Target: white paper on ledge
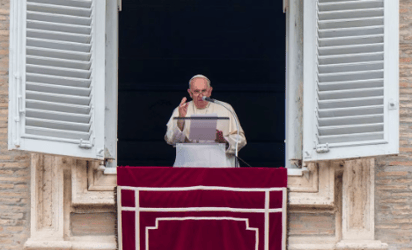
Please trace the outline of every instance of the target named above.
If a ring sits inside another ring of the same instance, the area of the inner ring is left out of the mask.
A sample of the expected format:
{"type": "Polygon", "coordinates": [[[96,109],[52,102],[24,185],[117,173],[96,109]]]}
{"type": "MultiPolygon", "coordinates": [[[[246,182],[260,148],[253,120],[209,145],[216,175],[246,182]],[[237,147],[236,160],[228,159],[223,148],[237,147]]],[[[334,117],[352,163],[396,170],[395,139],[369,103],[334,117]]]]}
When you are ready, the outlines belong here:
{"type": "MultiPolygon", "coordinates": [[[[214,141],[216,138],[217,119],[192,119],[191,122],[190,126],[189,139],[192,141],[214,141]]],[[[201,117],[205,117],[216,118],[218,117],[216,113],[211,113],[213,114],[206,114],[208,115],[200,114],[194,114],[190,117],[192,118],[201,117]]]]}

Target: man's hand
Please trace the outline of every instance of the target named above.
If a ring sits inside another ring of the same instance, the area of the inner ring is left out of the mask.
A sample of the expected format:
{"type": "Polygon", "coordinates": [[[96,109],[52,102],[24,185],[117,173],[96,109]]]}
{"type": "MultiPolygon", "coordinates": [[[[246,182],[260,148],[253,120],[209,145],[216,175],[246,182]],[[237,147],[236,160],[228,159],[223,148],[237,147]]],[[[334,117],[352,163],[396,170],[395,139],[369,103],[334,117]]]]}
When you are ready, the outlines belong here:
{"type": "Polygon", "coordinates": [[[219,130],[216,130],[216,139],[215,141],[219,143],[228,143],[223,136],[223,132],[219,130]]]}
{"type": "Polygon", "coordinates": [[[187,113],[188,103],[186,103],[187,98],[185,96],[183,99],[182,97],[181,104],[180,102],[178,110],[179,112],[179,117],[185,117],[187,113]]]}
{"type": "MultiPolygon", "coordinates": [[[[187,98],[185,96],[183,99],[182,97],[181,103],[179,105],[178,109],[179,113],[179,117],[185,117],[187,113],[188,103],[186,103],[187,98]]],[[[178,120],[177,124],[180,130],[183,131],[185,122],[183,121],[185,120],[178,120]]]]}

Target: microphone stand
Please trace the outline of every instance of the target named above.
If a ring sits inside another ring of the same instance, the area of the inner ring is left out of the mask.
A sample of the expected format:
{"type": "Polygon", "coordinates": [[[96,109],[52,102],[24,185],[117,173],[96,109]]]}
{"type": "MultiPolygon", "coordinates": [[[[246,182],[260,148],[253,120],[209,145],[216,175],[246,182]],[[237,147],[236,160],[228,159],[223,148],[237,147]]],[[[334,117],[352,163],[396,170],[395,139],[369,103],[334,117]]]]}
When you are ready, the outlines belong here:
{"type": "Polygon", "coordinates": [[[238,145],[240,138],[240,127],[238,119],[235,113],[225,105],[221,102],[217,100],[209,98],[208,98],[204,96],[202,99],[204,100],[218,104],[224,107],[225,108],[231,113],[235,120],[237,128],[237,138],[235,146],[235,167],[239,167],[238,160],[238,145]]]}

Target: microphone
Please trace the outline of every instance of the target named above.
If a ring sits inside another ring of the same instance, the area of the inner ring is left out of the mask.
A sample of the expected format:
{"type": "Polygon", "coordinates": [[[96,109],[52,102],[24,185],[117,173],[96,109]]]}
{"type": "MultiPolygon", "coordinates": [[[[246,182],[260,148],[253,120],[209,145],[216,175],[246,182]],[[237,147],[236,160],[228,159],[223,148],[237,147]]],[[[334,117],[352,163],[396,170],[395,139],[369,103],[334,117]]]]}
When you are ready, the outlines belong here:
{"type": "Polygon", "coordinates": [[[215,103],[216,100],[205,96],[203,96],[202,99],[203,101],[207,101],[210,102],[215,103]]]}
{"type": "Polygon", "coordinates": [[[235,167],[238,167],[238,144],[240,140],[240,125],[237,117],[234,112],[230,109],[223,103],[215,99],[210,98],[205,96],[203,96],[202,99],[204,101],[212,102],[222,106],[230,112],[234,118],[235,122],[236,122],[237,132],[237,140],[235,146],[235,158],[236,156],[235,163],[235,167]]]}

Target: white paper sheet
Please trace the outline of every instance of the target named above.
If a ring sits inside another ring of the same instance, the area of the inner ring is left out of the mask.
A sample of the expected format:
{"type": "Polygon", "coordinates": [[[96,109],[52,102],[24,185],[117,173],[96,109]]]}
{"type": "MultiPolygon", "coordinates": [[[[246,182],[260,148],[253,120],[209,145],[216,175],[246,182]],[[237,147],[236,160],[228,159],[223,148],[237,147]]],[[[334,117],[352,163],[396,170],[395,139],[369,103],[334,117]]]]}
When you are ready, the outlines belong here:
{"type": "MultiPolygon", "coordinates": [[[[190,126],[189,139],[193,141],[214,141],[216,138],[217,119],[192,119],[191,122],[190,126]]],[[[211,113],[213,114],[206,114],[208,115],[200,114],[194,114],[190,117],[194,118],[199,117],[204,117],[217,118],[217,114],[215,113],[211,113]]]]}

